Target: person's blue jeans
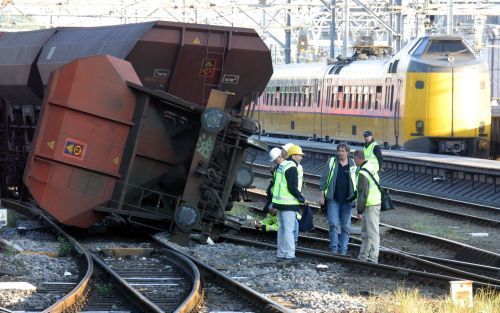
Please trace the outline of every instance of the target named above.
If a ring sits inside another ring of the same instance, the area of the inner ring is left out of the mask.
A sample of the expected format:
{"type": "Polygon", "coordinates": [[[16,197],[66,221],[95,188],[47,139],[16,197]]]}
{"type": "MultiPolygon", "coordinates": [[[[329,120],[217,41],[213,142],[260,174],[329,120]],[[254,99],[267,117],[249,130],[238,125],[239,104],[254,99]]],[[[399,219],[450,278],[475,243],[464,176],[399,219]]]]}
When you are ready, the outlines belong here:
{"type": "Polygon", "coordinates": [[[299,227],[299,223],[296,215],[295,221],[294,236],[294,240],[296,244],[298,240],[299,227]]]}
{"type": "Polygon", "coordinates": [[[351,217],[351,208],[349,203],[338,203],[333,200],[327,200],[327,216],[329,224],[329,235],[330,243],[329,250],[334,253],[346,254],[349,240],[350,233],[351,217]],[[340,229],[340,239],[339,236],[339,227],[340,229]]]}
{"type": "Polygon", "coordinates": [[[295,222],[297,219],[295,211],[284,211],[278,210],[277,214],[279,227],[278,226],[277,243],[277,258],[295,258],[295,245],[294,236],[295,222]]]}

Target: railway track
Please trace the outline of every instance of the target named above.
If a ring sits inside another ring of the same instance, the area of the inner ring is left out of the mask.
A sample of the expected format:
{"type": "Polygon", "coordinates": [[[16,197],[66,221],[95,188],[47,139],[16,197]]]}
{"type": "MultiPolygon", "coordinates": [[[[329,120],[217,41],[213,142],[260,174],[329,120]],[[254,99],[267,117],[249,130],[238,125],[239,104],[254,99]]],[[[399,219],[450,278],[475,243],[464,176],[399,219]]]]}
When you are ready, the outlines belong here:
{"type": "MultiPolygon", "coordinates": [[[[482,288],[500,290],[500,285],[497,284],[500,280],[496,280],[471,273],[461,271],[409,256],[387,253],[382,259],[392,260],[391,262],[375,264],[343,256],[331,254],[326,249],[318,249],[307,246],[298,246],[295,251],[299,256],[330,262],[339,262],[348,267],[358,270],[367,270],[394,277],[396,279],[413,279],[421,283],[430,284],[437,284],[443,288],[448,288],[450,281],[464,279],[472,279],[474,288],[482,288]]],[[[225,235],[218,238],[222,242],[228,242],[275,249],[275,236],[271,236],[267,233],[245,229],[245,234],[235,235],[225,235]]],[[[319,245],[320,238],[310,239],[316,241],[319,245]]],[[[302,245],[301,237],[298,242],[302,245]]]]}
{"type": "MultiPolygon", "coordinates": [[[[392,188],[387,188],[391,195],[397,195],[397,197],[393,197],[393,202],[397,205],[404,206],[414,210],[428,212],[446,217],[490,227],[498,227],[500,224],[500,209],[495,207],[468,203],[461,201],[448,199],[444,199],[418,193],[399,190],[392,188]],[[419,197],[425,198],[431,201],[438,201],[439,204],[435,204],[423,203],[415,201],[415,197],[419,197]],[[448,207],[458,207],[457,206],[468,207],[460,212],[455,209],[444,209],[448,207]],[[411,200],[407,200],[408,196],[411,200]]],[[[319,191],[319,184],[320,176],[315,174],[310,174],[304,173],[304,184],[319,191]]],[[[269,166],[253,164],[254,175],[270,179],[269,166]]]]}
{"type": "MultiPolygon", "coordinates": [[[[62,312],[69,311],[78,307],[83,303],[87,294],[94,268],[91,256],[85,249],[85,248],[76,242],[46,215],[36,208],[30,205],[7,199],[1,199],[3,206],[11,210],[39,219],[41,223],[48,226],[51,232],[60,238],[64,238],[66,244],[69,245],[68,250],[71,250],[79,261],[79,269],[78,280],[71,284],[65,283],[61,283],[59,278],[55,277],[53,281],[44,284],[39,292],[62,292],[66,295],[59,299],[49,307],[41,310],[43,312],[62,312]]],[[[37,311],[40,311],[38,307],[37,311]]],[[[25,231],[30,231],[26,229],[25,231]]]]}
{"type": "Polygon", "coordinates": [[[210,301],[210,310],[214,312],[264,312],[275,313],[279,312],[290,313],[290,310],[242,284],[206,263],[180,250],[163,237],[153,236],[154,240],[168,249],[185,256],[195,263],[203,274],[204,280],[209,286],[206,290],[207,301],[210,301]],[[216,287],[216,294],[211,290],[216,287]],[[222,298],[220,295],[222,290],[222,298]]]}
{"type": "MultiPolygon", "coordinates": [[[[138,259],[130,257],[120,249],[122,257],[103,257],[91,252],[83,245],[65,232],[41,211],[28,204],[10,200],[2,200],[3,204],[10,208],[24,211],[41,218],[55,231],[66,239],[71,248],[85,260],[85,266],[81,271],[85,275],[79,275],[80,280],[73,289],[43,312],[56,312],[105,311],[111,311],[119,309],[130,312],[187,312],[194,309],[202,299],[200,276],[196,266],[188,259],[173,251],[162,250],[158,251],[149,251],[157,256],[151,259],[145,258],[138,259]],[[172,280],[176,283],[168,283],[172,280]]],[[[62,284],[54,284],[55,288],[68,287],[62,284]]]]}

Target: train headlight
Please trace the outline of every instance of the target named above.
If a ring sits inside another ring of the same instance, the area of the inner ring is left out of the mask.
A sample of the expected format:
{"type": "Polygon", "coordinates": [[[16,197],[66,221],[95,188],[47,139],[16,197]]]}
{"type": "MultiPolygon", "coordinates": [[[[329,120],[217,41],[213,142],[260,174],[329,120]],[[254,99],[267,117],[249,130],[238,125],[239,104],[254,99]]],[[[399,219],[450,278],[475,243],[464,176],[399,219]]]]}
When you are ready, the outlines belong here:
{"type": "Polygon", "coordinates": [[[416,131],[418,135],[423,135],[424,131],[424,122],[421,120],[417,120],[415,125],[416,127],[416,131]]]}
{"type": "Polygon", "coordinates": [[[240,166],[242,167],[239,167],[235,178],[235,186],[239,188],[245,188],[251,185],[254,177],[252,171],[249,167],[244,166],[240,166]]]}
{"type": "Polygon", "coordinates": [[[203,113],[201,118],[202,126],[206,131],[213,132],[218,132],[225,128],[227,124],[228,120],[228,116],[223,110],[216,108],[209,108],[203,113]]]}
{"type": "Polygon", "coordinates": [[[188,231],[196,227],[199,223],[201,219],[199,211],[195,208],[191,206],[183,204],[177,207],[174,214],[174,220],[177,225],[182,229],[188,231]]]}
{"type": "Polygon", "coordinates": [[[484,121],[480,121],[478,129],[479,135],[485,135],[486,126],[484,121]]]}

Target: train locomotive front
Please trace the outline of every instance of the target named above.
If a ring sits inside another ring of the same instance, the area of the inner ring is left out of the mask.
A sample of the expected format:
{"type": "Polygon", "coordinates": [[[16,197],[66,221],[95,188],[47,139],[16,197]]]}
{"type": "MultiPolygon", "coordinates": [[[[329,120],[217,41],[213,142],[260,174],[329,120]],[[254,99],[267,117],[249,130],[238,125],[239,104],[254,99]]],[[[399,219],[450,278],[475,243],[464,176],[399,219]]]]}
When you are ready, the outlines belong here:
{"type": "Polygon", "coordinates": [[[74,28],[3,34],[0,38],[1,60],[10,76],[0,75],[0,90],[5,136],[4,154],[10,156],[2,161],[2,171],[9,180],[3,183],[4,191],[20,191],[19,170],[25,167],[24,182],[39,205],[63,224],[85,228],[100,222],[111,223],[136,223],[153,227],[165,227],[186,232],[212,233],[226,223],[224,211],[230,209],[238,188],[251,184],[252,172],[241,164],[247,147],[266,148],[250,138],[257,128],[257,123],[250,116],[250,104],[263,90],[272,73],[270,52],[255,31],[248,29],[164,22],[89,28],[74,28]],[[14,52],[25,57],[10,58],[14,52]]]}

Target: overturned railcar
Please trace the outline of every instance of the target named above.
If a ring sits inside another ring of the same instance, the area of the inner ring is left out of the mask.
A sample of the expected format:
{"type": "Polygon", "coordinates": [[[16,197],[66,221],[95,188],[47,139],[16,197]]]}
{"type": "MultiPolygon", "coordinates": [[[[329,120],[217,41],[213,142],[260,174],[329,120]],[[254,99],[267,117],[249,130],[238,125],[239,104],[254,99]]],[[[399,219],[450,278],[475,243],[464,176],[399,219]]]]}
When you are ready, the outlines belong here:
{"type": "Polygon", "coordinates": [[[169,223],[184,231],[213,232],[216,227],[224,224],[224,210],[230,208],[236,187],[243,187],[251,183],[251,172],[240,163],[246,148],[260,145],[249,138],[256,130],[257,124],[251,117],[252,103],[262,92],[272,73],[270,52],[254,30],[247,29],[163,22],[90,28],[67,28],[15,33],[3,33],[0,37],[0,102],[1,120],[0,159],[4,193],[20,192],[23,170],[25,184],[39,205],[63,224],[85,228],[102,221],[147,223],[151,225],[169,223]]]}

